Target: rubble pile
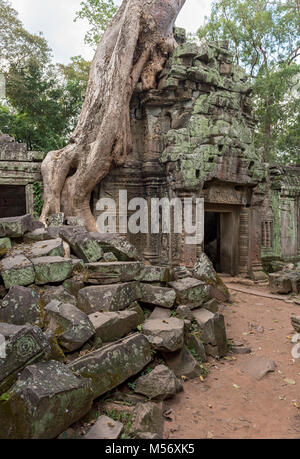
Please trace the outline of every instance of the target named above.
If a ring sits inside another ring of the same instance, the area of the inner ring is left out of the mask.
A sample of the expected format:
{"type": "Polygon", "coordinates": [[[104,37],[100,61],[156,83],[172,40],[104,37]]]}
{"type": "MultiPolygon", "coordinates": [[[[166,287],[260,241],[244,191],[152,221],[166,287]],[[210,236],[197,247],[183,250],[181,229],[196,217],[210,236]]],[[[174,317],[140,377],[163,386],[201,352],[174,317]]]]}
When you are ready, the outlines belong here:
{"type": "MultiPolygon", "coordinates": [[[[130,430],[125,434],[135,438],[156,438],[162,436],[162,402],[182,390],[181,378],[205,377],[206,371],[203,365],[209,355],[220,359],[227,353],[227,343],[224,319],[218,312],[218,302],[212,298],[212,288],[209,282],[193,277],[193,271],[186,271],[183,278],[181,270],[172,270],[165,266],[146,266],[134,246],[120,235],[88,233],[84,227],[63,225],[63,218],[53,218],[48,229],[28,215],[19,217],[0,219],[0,438],[56,438],[89,413],[95,400],[118,387],[124,397],[132,397],[139,402],[134,409],[130,430]],[[122,392],[122,383],[132,381],[133,394],[122,392]]],[[[123,431],[122,423],[110,421],[102,415],[85,438],[117,438],[123,431]]],[[[205,279],[215,276],[212,265],[205,259],[205,279]]],[[[198,260],[196,272],[201,272],[198,260]]]]}

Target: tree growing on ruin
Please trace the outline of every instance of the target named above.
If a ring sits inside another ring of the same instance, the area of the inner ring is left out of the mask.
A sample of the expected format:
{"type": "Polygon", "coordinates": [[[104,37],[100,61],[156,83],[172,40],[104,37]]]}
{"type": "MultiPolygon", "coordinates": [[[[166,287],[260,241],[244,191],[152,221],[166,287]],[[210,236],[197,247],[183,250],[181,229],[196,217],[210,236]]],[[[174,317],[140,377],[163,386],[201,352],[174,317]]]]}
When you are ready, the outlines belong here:
{"type": "Polygon", "coordinates": [[[112,166],[122,166],[132,147],[129,108],[130,100],[137,84],[140,80],[145,91],[156,87],[156,76],[162,69],[168,55],[176,45],[173,35],[173,28],[177,17],[186,0],[123,0],[118,12],[102,36],[92,63],[86,96],[76,129],[71,136],[69,144],[61,150],[49,152],[42,165],[42,171],[44,183],[44,205],[40,221],[46,222],[48,216],[63,211],[66,215],[80,217],[90,231],[96,231],[96,223],[90,208],[90,199],[93,189],[108,173],[112,166]]]}

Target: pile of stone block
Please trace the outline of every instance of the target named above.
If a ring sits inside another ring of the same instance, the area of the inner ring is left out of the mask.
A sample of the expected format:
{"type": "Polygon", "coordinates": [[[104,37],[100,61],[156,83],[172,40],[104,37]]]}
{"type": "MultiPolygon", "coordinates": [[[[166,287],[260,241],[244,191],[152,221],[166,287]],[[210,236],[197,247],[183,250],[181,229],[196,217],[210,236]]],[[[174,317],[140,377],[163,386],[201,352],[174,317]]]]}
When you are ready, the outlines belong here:
{"type": "MultiPolygon", "coordinates": [[[[227,353],[227,344],[224,319],[218,312],[218,303],[213,299],[211,284],[193,276],[193,272],[186,271],[184,278],[165,266],[146,266],[134,246],[120,235],[89,233],[84,227],[63,225],[63,219],[54,219],[48,228],[27,215],[0,220],[0,438],[56,438],[90,411],[94,400],[135,377],[135,393],[143,402],[136,407],[131,434],[133,438],[155,438],[162,435],[162,412],[160,402],[182,390],[181,378],[205,376],[204,363],[209,355],[220,359],[227,353]],[[160,418],[155,427],[147,421],[160,418]]],[[[87,438],[95,436],[107,438],[107,420],[101,418],[87,438]]],[[[206,259],[206,269],[214,276],[213,268],[206,259]]],[[[122,430],[117,423],[114,430],[119,436],[122,430]]]]}
{"type": "Polygon", "coordinates": [[[269,286],[272,293],[287,294],[293,293],[294,294],[300,294],[300,265],[289,264],[284,267],[281,271],[269,274],[269,286]]]}

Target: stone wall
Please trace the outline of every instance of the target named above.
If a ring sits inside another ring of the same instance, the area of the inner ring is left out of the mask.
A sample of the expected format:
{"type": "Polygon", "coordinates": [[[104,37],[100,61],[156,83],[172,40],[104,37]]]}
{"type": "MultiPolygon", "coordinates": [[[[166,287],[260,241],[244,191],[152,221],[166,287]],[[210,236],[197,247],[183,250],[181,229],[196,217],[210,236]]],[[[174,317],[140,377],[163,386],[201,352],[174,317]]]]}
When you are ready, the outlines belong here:
{"type": "Polygon", "coordinates": [[[14,142],[14,139],[6,135],[0,134],[0,217],[7,217],[34,212],[34,199],[33,186],[34,182],[42,182],[41,171],[41,163],[45,154],[41,152],[27,151],[26,144],[14,142]],[[22,212],[23,206],[25,211],[22,212]]]}

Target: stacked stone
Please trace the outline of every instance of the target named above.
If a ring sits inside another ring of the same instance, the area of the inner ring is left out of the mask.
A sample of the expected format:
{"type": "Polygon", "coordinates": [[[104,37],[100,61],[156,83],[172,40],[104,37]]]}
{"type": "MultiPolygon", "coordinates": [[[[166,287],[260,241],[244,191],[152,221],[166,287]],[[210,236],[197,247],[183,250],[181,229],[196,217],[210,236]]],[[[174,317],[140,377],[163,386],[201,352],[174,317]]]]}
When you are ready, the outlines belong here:
{"type": "MultiPolygon", "coordinates": [[[[168,366],[160,365],[137,380],[135,392],[153,401],[149,406],[137,406],[136,419],[147,419],[156,409],[152,405],[176,394],[182,387],[179,378],[183,376],[191,378],[205,374],[204,363],[209,355],[219,358],[226,354],[226,335],[223,315],[218,314],[218,304],[212,297],[212,287],[215,274],[209,261],[205,257],[193,272],[178,270],[172,271],[166,267],[145,265],[134,246],[121,236],[110,234],[88,233],[83,226],[64,226],[62,215],[52,219],[48,229],[28,215],[20,217],[0,219],[0,294],[2,299],[0,303],[0,436],[4,438],[55,438],[90,410],[93,400],[122,384],[139,373],[152,362],[156,353],[161,353],[168,366]],[[152,312],[146,321],[144,310],[152,312]]],[[[143,436],[145,432],[137,420],[132,435],[143,436]]],[[[162,433],[159,427],[159,432],[147,431],[150,436],[162,433]]]]}
{"type": "Polygon", "coordinates": [[[180,44],[174,51],[161,74],[157,90],[150,91],[142,97],[142,101],[147,107],[160,106],[162,111],[161,116],[165,116],[168,112],[171,119],[171,127],[165,136],[165,147],[160,158],[162,163],[175,163],[184,186],[200,188],[205,181],[221,177],[222,181],[250,183],[261,181],[265,173],[258,154],[255,150],[253,137],[255,124],[251,112],[251,86],[243,69],[233,64],[233,55],[228,51],[228,42],[214,43],[205,43],[200,46],[185,39],[185,30],[176,29],[176,39],[180,44]],[[225,166],[227,157],[231,166],[225,166]]]}

